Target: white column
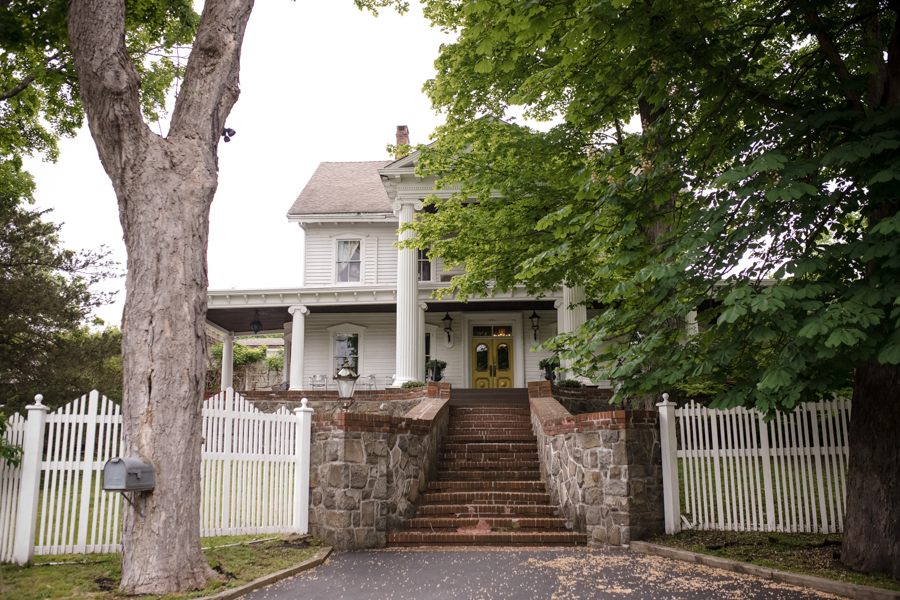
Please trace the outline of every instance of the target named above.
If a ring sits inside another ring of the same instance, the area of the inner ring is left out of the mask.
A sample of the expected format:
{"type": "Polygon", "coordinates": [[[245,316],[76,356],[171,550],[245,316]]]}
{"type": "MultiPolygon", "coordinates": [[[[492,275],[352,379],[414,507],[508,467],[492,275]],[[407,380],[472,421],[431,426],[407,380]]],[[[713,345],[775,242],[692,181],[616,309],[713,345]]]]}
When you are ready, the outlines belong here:
{"type": "Polygon", "coordinates": [[[677,464],[677,448],[675,414],[676,404],[669,401],[669,394],[663,393],[663,402],[656,405],[659,409],[660,439],[663,473],[663,496],[666,534],[676,534],[681,530],[680,513],[680,495],[677,464]]]}
{"type": "MultiPolygon", "coordinates": [[[[418,283],[417,252],[414,250],[398,249],[396,332],[396,368],[397,378],[392,386],[400,387],[404,382],[416,380],[419,372],[418,363],[419,346],[418,317],[418,283]]],[[[392,208],[399,218],[399,224],[411,223],[414,219],[416,210],[421,210],[421,201],[414,199],[399,199],[392,204],[392,208]]],[[[414,232],[404,231],[398,235],[401,241],[413,238],[414,232]]]]}
{"type": "Polygon", "coordinates": [[[226,390],[233,387],[233,355],[234,335],[225,335],[223,342],[222,367],[221,376],[221,390],[226,390]]]}
{"type": "MultiPolygon", "coordinates": [[[[563,286],[563,297],[561,301],[557,301],[555,305],[558,310],[558,333],[570,333],[575,331],[586,322],[586,307],[582,304],[584,300],[584,288],[580,286],[571,287],[563,286]]],[[[564,358],[561,362],[561,378],[567,378],[572,377],[571,368],[572,361],[564,358]]]]}
{"type": "Polygon", "coordinates": [[[687,337],[691,337],[697,335],[699,332],[699,327],[696,319],[697,317],[697,311],[690,311],[686,316],[685,325],[687,337]]]}
{"type": "Polygon", "coordinates": [[[289,387],[290,363],[290,356],[292,344],[288,336],[291,334],[285,334],[283,352],[283,384],[288,384],[285,388],[289,387]]]}
{"type": "Polygon", "coordinates": [[[303,367],[305,339],[305,316],[309,313],[309,309],[305,306],[301,305],[294,305],[288,309],[293,318],[292,325],[292,332],[290,362],[290,390],[301,390],[304,384],[303,375],[303,367]]]}
{"type": "Polygon", "coordinates": [[[297,426],[298,430],[296,437],[295,459],[296,463],[293,520],[295,533],[302,535],[308,533],[309,525],[309,492],[311,440],[311,420],[314,410],[307,406],[308,398],[301,398],[302,407],[293,409],[298,420],[297,426]]]}
{"type": "Polygon", "coordinates": [[[39,495],[45,425],[48,408],[40,403],[43,398],[39,393],[35,398],[35,404],[27,406],[28,414],[25,430],[21,468],[21,475],[13,551],[13,561],[21,567],[31,562],[33,558],[39,495]]]}
{"type": "Polygon", "coordinates": [[[422,302],[418,304],[419,311],[417,316],[418,320],[417,326],[418,332],[418,345],[417,349],[418,371],[418,375],[417,380],[424,382],[426,377],[425,358],[425,313],[427,309],[427,303],[422,302]]]}

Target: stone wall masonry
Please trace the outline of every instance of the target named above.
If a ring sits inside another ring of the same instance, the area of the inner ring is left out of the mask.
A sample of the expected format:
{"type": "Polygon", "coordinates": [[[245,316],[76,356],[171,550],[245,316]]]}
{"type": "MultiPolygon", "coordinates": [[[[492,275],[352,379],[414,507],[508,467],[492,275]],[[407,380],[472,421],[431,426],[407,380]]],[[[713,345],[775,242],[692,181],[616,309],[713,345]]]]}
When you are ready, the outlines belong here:
{"type": "Polygon", "coordinates": [[[404,518],[412,517],[429,481],[435,477],[441,440],[447,429],[449,418],[448,397],[442,397],[440,386],[435,386],[435,397],[426,397],[402,417],[388,415],[353,413],[317,413],[313,415],[310,479],[310,533],[340,550],[355,550],[384,547],[387,533],[398,531],[404,518]]]}
{"type": "Polygon", "coordinates": [[[587,534],[589,545],[621,546],[664,530],[663,485],[657,412],[624,410],[589,413],[573,416],[553,396],[549,382],[533,382],[528,384],[533,428],[537,436],[541,472],[553,501],[559,507],[560,515],[573,522],[575,530],[587,534]]]}
{"type": "MultiPolygon", "coordinates": [[[[355,402],[350,409],[355,413],[396,416],[401,418],[426,398],[449,398],[450,384],[445,382],[437,383],[431,382],[425,387],[403,389],[361,390],[354,393],[355,402]]],[[[341,411],[337,390],[289,390],[285,391],[249,391],[241,393],[263,412],[273,413],[283,406],[290,411],[301,406],[301,399],[306,397],[309,401],[308,406],[318,414],[333,414],[341,411]]]]}

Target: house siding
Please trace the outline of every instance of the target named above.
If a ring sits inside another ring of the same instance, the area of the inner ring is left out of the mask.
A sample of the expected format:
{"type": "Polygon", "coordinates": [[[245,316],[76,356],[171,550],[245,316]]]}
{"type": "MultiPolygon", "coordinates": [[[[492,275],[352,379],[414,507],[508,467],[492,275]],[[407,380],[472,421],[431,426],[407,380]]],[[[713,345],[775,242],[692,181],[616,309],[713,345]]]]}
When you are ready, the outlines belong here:
{"type": "Polygon", "coordinates": [[[334,284],[335,266],[335,244],[338,239],[352,239],[357,236],[363,238],[362,249],[362,285],[389,285],[396,284],[397,252],[393,245],[397,238],[395,222],[372,224],[339,224],[309,225],[306,232],[306,249],[305,284],[309,287],[326,286],[334,284]]]}

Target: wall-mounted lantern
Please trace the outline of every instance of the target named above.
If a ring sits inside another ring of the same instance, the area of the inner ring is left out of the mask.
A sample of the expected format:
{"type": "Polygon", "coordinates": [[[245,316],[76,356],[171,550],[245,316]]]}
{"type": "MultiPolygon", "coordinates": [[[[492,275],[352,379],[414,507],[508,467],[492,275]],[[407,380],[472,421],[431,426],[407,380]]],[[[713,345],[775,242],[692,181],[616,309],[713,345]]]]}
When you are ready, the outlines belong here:
{"type": "Polygon", "coordinates": [[[444,326],[444,330],[447,334],[448,338],[448,343],[451,342],[452,326],[452,319],[449,314],[449,312],[447,312],[442,320],[444,326]]]}
{"type": "Polygon", "coordinates": [[[255,314],[255,318],[250,324],[250,329],[254,334],[258,334],[262,329],[262,324],[259,318],[259,309],[256,309],[255,314]]]}
{"type": "Polygon", "coordinates": [[[540,318],[534,310],[532,314],[529,318],[531,321],[531,327],[534,333],[534,341],[538,341],[539,323],[540,318]]]}
{"type": "Polygon", "coordinates": [[[353,402],[353,396],[359,375],[352,370],[346,361],[343,366],[333,378],[336,382],[338,389],[342,412],[348,412],[353,402]]]}

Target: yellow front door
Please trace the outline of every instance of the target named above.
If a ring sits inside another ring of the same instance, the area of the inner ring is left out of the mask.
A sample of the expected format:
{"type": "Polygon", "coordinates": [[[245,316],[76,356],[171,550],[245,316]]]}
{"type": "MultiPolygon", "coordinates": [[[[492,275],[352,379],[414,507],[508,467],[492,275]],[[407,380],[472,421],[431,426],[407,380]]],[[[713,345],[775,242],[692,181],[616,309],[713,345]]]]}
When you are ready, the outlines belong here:
{"type": "Polygon", "coordinates": [[[490,389],[497,388],[505,389],[514,387],[512,339],[508,338],[503,339],[475,338],[472,343],[472,384],[474,388],[490,389]]]}

